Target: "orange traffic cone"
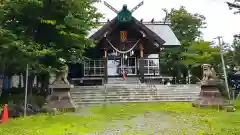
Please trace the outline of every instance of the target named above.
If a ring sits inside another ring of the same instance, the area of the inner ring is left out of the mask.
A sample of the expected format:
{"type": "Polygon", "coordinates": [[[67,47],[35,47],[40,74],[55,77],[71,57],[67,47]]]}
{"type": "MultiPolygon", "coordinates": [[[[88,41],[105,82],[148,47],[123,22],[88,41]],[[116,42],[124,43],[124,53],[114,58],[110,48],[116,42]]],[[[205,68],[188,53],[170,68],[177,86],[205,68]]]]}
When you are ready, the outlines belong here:
{"type": "Polygon", "coordinates": [[[2,123],[9,121],[8,120],[8,111],[7,104],[5,104],[4,107],[1,120],[0,121],[2,123]]]}

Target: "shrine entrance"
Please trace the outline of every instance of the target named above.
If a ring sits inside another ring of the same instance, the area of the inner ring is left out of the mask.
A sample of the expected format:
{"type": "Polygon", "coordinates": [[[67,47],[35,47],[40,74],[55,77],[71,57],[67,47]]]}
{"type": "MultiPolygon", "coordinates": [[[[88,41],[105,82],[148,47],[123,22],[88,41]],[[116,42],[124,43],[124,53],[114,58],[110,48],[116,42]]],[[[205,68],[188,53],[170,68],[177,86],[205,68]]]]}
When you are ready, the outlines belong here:
{"type": "Polygon", "coordinates": [[[136,57],[132,57],[124,58],[122,55],[121,57],[117,57],[113,58],[111,56],[108,60],[108,76],[122,76],[123,71],[129,76],[133,76],[137,75],[137,61],[136,57]]]}

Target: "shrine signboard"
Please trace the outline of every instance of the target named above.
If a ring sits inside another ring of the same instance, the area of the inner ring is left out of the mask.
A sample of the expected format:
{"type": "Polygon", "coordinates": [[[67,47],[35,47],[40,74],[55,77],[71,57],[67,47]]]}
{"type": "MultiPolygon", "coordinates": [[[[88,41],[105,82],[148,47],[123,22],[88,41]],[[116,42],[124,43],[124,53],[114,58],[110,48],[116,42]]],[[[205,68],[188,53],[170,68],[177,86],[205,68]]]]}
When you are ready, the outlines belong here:
{"type": "Polygon", "coordinates": [[[127,32],[125,31],[120,31],[120,40],[121,42],[125,42],[127,39],[127,32]]]}

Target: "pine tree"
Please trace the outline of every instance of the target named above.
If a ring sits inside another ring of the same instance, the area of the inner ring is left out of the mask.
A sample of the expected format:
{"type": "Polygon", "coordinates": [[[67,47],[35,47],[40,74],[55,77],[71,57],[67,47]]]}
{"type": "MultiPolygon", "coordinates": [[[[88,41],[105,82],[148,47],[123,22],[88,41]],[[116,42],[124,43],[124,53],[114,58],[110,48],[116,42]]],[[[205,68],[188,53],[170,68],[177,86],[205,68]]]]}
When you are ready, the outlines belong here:
{"type": "Polygon", "coordinates": [[[236,0],[233,2],[227,2],[228,5],[230,10],[235,9],[238,11],[234,11],[234,14],[239,14],[240,12],[240,0],[236,0]]]}

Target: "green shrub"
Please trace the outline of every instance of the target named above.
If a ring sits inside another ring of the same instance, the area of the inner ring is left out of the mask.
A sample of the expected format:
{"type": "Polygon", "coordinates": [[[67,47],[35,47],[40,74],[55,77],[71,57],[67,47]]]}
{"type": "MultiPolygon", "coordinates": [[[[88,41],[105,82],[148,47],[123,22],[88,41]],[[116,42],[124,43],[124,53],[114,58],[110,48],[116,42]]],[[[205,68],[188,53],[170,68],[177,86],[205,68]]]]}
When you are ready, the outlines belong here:
{"type": "MultiPolygon", "coordinates": [[[[0,100],[0,104],[7,104],[11,103],[16,104],[24,104],[24,98],[25,100],[24,94],[16,94],[12,95],[10,94],[8,95],[2,96],[0,100]]],[[[29,101],[27,103],[36,105],[40,107],[42,107],[42,106],[45,102],[45,100],[43,96],[33,95],[32,96],[28,96],[27,100],[29,101]]]]}
{"type": "Polygon", "coordinates": [[[223,96],[227,98],[228,98],[228,91],[226,89],[225,84],[221,83],[219,85],[218,83],[218,88],[220,92],[222,95],[223,96]]]}
{"type": "MultiPolygon", "coordinates": [[[[3,90],[0,100],[0,104],[6,104],[10,103],[17,104],[24,104],[24,100],[25,96],[24,98],[25,89],[23,88],[9,88],[11,89],[7,89],[3,90]]],[[[37,88],[33,88],[31,92],[31,97],[30,95],[30,91],[28,91],[28,103],[37,105],[41,107],[44,103],[45,101],[43,96],[37,95],[37,90],[38,92],[37,88]]]]}
{"type": "Polygon", "coordinates": [[[27,98],[29,99],[28,100],[30,104],[34,104],[40,107],[42,107],[44,105],[45,101],[44,97],[42,96],[31,96],[27,98]]]}

